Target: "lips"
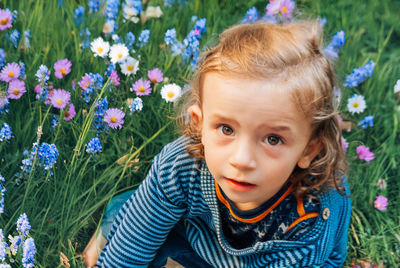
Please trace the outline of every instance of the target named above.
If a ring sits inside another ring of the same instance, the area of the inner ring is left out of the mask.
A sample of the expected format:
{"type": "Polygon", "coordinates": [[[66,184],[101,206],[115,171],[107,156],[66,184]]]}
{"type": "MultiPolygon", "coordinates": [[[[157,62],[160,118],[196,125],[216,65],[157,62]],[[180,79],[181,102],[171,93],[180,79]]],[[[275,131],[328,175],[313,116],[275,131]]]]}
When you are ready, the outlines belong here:
{"type": "Polygon", "coordinates": [[[227,182],[227,183],[232,190],[240,192],[246,192],[251,190],[255,188],[256,186],[257,185],[253,184],[243,181],[241,181],[229,178],[225,178],[225,179],[227,182]]]}

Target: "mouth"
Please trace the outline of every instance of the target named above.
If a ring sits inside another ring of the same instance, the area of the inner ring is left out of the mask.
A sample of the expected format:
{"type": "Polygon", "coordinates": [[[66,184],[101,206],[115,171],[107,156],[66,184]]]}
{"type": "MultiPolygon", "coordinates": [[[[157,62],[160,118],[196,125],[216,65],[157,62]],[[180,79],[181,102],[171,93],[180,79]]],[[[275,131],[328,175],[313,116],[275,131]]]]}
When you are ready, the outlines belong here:
{"type": "Polygon", "coordinates": [[[243,181],[241,181],[229,178],[225,178],[225,179],[228,183],[228,184],[232,190],[240,192],[244,192],[249,191],[255,188],[257,186],[254,184],[243,181]]]}

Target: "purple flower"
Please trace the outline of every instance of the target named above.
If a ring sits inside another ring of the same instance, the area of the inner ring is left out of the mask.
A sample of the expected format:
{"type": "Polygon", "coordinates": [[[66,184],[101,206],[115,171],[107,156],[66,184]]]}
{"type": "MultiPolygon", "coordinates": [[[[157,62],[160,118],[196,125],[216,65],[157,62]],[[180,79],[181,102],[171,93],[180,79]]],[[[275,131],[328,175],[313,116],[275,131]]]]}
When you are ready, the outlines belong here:
{"type": "Polygon", "coordinates": [[[61,79],[71,72],[71,68],[72,64],[68,59],[62,59],[55,62],[54,66],[55,72],[55,76],[59,79],[61,79]]]}
{"type": "Polygon", "coordinates": [[[163,74],[161,70],[157,68],[155,68],[153,69],[148,71],[148,78],[149,78],[151,82],[155,83],[159,83],[163,81],[163,74]]]}
{"type": "Polygon", "coordinates": [[[66,106],[70,101],[70,94],[69,92],[62,89],[53,89],[50,97],[50,101],[53,106],[54,107],[60,109],[64,109],[66,106]]]}
{"type": "Polygon", "coordinates": [[[278,14],[280,10],[281,6],[281,4],[282,0],[270,0],[270,2],[266,7],[266,12],[267,16],[273,17],[274,16],[278,14]]]}
{"type": "Polygon", "coordinates": [[[84,76],[78,83],[82,90],[86,90],[89,86],[91,82],[89,74],[86,73],[84,76]]]}
{"type": "Polygon", "coordinates": [[[374,203],[374,207],[379,210],[381,211],[385,211],[387,209],[388,199],[385,197],[381,195],[378,195],[375,200],[374,203]]]}
{"type": "Polygon", "coordinates": [[[359,159],[364,160],[367,162],[369,162],[374,159],[375,156],[374,153],[370,152],[369,148],[363,145],[361,145],[356,148],[356,149],[359,159]]]}
{"type": "Polygon", "coordinates": [[[341,143],[343,151],[346,152],[349,144],[342,135],[341,139],[341,143]]]}
{"type": "Polygon", "coordinates": [[[133,84],[131,89],[129,90],[137,92],[136,93],[136,95],[141,96],[148,95],[150,94],[152,90],[150,86],[150,81],[148,80],[144,80],[141,78],[133,84]]]}
{"type": "Polygon", "coordinates": [[[12,16],[11,12],[7,9],[0,9],[0,30],[3,31],[7,29],[12,27],[12,25],[11,24],[13,19],[12,16]]]}
{"type": "Polygon", "coordinates": [[[8,98],[11,99],[18,99],[26,92],[25,83],[26,82],[16,79],[18,80],[13,80],[9,83],[8,92],[8,98]]]}
{"type": "Polygon", "coordinates": [[[122,110],[115,108],[111,108],[106,111],[104,116],[104,120],[108,125],[110,127],[115,129],[120,128],[121,128],[124,122],[124,118],[125,114],[122,110]]]}
{"type": "Polygon", "coordinates": [[[64,111],[64,119],[65,121],[69,121],[73,119],[74,118],[76,114],[75,107],[73,103],[70,103],[68,109],[69,110],[64,111]]]}
{"type": "Polygon", "coordinates": [[[8,63],[2,70],[0,74],[0,80],[4,82],[9,82],[16,79],[20,76],[20,72],[21,70],[19,64],[12,62],[13,63],[8,63]]]}
{"type": "Polygon", "coordinates": [[[115,87],[116,85],[116,87],[120,85],[120,79],[118,75],[116,70],[115,70],[113,71],[112,71],[110,75],[111,82],[115,87]]]}
{"type": "Polygon", "coordinates": [[[276,15],[277,15],[280,11],[283,16],[287,18],[291,18],[292,17],[292,13],[295,7],[295,3],[291,0],[270,0],[270,2],[266,7],[266,12],[267,16],[272,17],[276,15]]]}
{"type": "Polygon", "coordinates": [[[293,17],[292,16],[292,13],[295,7],[295,5],[294,1],[290,0],[283,0],[280,10],[284,17],[289,18],[293,17]]]}

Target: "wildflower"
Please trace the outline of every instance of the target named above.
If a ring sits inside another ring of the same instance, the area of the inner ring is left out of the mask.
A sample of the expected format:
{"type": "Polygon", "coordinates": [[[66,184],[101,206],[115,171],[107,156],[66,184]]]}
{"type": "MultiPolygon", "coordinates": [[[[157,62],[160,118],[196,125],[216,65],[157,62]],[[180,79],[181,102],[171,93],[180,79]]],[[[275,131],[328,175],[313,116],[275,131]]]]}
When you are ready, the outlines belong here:
{"type": "MultiPolygon", "coordinates": [[[[4,193],[6,192],[6,188],[4,187],[2,183],[0,183],[0,214],[4,213],[4,207],[5,203],[4,198],[4,193]]],[[[5,181],[4,177],[0,174],[0,182],[3,182],[4,184],[5,181]]],[[[1,242],[4,238],[3,236],[3,239],[0,239],[1,242]]]]}
{"type": "Polygon", "coordinates": [[[136,73],[139,69],[139,61],[135,59],[132,57],[129,56],[120,64],[121,68],[121,72],[126,75],[128,76],[132,74],[136,74],[136,73]]]}
{"type": "Polygon", "coordinates": [[[107,0],[106,2],[106,6],[104,11],[105,13],[105,17],[108,19],[116,20],[114,19],[116,19],[119,8],[119,0],[107,0]]]}
{"type": "Polygon", "coordinates": [[[70,102],[70,94],[69,92],[62,89],[54,89],[53,91],[52,89],[52,94],[50,97],[50,101],[53,106],[54,107],[60,109],[64,109],[66,105],[70,102]]]}
{"type": "Polygon", "coordinates": [[[12,133],[11,128],[7,123],[3,123],[3,125],[0,131],[0,141],[2,142],[6,140],[7,141],[9,141],[12,137],[12,133]]]}
{"type": "Polygon", "coordinates": [[[135,36],[132,32],[128,32],[125,37],[126,42],[125,43],[128,49],[131,49],[133,45],[135,40],[135,36]]]}
{"type": "Polygon", "coordinates": [[[115,86],[119,86],[120,84],[120,79],[118,75],[116,70],[114,70],[110,75],[111,83],[115,86]]]}
{"type": "Polygon", "coordinates": [[[91,34],[88,28],[87,27],[83,29],[81,29],[80,34],[82,40],[83,38],[83,40],[80,44],[81,48],[84,49],[90,46],[90,36],[91,34]]]}
{"type": "Polygon", "coordinates": [[[8,113],[9,111],[8,107],[7,109],[9,103],[8,98],[4,96],[0,96],[0,114],[2,114],[4,112],[8,113]]]}
{"type": "Polygon", "coordinates": [[[33,237],[32,239],[30,236],[29,238],[25,240],[23,244],[22,263],[24,268],[29,268],[34,267],[34,257],[36,253],[36,248],[33,237]]]}
{"type": "Polygon", "coordinates": [[[25,31],[24,32],[24,38],[25,46],[26,48],[30,48],[30,45],[31,33],[29,29],[25,31]]]}
{"type": "Polygon", "coordinates": [[[155,68],[153,69],[148,71],[147,75],[151,82],[155,83],[159,83],[163,81],[163,74],[161,70],[157,68],[155,68]]]}
{"type": "Polygon", "coordinates": [[[125,113],[119,109],[115,108],[109,108],[105,113],[104,118],[104,122],[106,122],[107,123],[109,127],[114,128],[114,129],[121,128],[124,122],[124,119],[125,113]]]}
{"type": "Polygon", "coordinates": [[[151,94],[152,89],[151,89],[150,85],[150,81],[148,80],[144,80],[141,78],[135,82],[130,89],[131,91],[135,91],[137,96],[142,96],[151,94]]]}
{"type": "Polygon", "coordinates": [[[100,7],[100,0],[89,0],[88,5],[89,9],[89,13],[93,13],[98,11],[100,7]]]}
{"type": "Polygon", "coordinates": [[[372,75],[375,65],[374,61],[370,61],[365,64],[365,65],[355,69],[352,72],[346,79],[346,81],[343,85],[353,88],[357,86],[361,83],[365,81],[366,79],[372,75]]]}
{"type": "Polygon", "coordinates": [[[167,84],[162,87],[161,91],[161,95],[163,99],[167,102],[175,102],[181,95],[181,87],[177,85],[174,83],[170,84],[167,84]]]}
{"type": "Polygon", "coordinates": [[[0,9],[0,30],[3,31],[7,29],[12,28],[12,26],[11,24],[13,20],[12,14],[11,14],[10,10],[6,9],[0,9]]]}
{"type": "Polygon", "coordinates": [[[141,111],[143,108],[143,102],[141,98],[137,97],[134,99],[133,100],[129,106],[131,114],[135,112],[136,111],[141,111]]]}
{"type": "Polygon", "coordinates": [[[370,152],[369,148],[363,145],[361,145],[356,148],[356,151],[360,160],[366,160],[364,161],[369,162],[374,159],[375,156],[374,153],[370,152]]]}
{"type": "Polygon", "coordinates": [[[8,246],[6,242],[4,240],[4,236],[3,231],[4,230],[0,229],[0,262],[4,262],[6,258],[6,250],[8,246]]]}
{"type": "Polygon", "coordinates": [[[115,64],[119,62],[121,62],[125,60],[129,54],[128,48],[123,44],[113,44],[110,49],[109,56],[111,60],[112,63],[115,64]]]}
{"type": "Polygon", "coordinates": [[[0,67],[1,69],[4,65],[5,61],[5,53],[4,49],[0,48],[0,67]]]}
{"type": "Polygon", "coordinates": [[[17,79],[18,80],[13,80],[9,83],[8,92],[8,98],[11,99],[19,99],[26,91],[25,86],[25,82],[17,79]]]}
{"type": "Polygon", "coordinates": [[[144,17],[147,18],[159,18],[163,13],[160,7],[161,6],[155,6],[157,7],[152,6],[148,6],[144,13],[144,17]]]}
{"type": "Polygon", "coordinates": [[[105,113],[108,108],[108,101],[106,96],[105,98],[98,100],[95,105],[96,105],[96,107],[94,115],[94,119],[92,123],[95,128],[97,129],[97,133],[101,132],[104,129],[108,129],[108,127],[109,126],[105,125],[103,118],[105,113]]]}
{"type": "Polygon", "coordinates": [[[92,139],[86,144],[86,152],[89,153],[93,154],[97,153],[102,152],[102,147],[100,141],[98,137],[96,137],[92,139]]]}
{"type": "Polygon", "coordinates": [[[386,179],[380,178],[377,183],[378,188],[382,190],[386,189],[387,185],[386,181],[384,180],[386,179]]]}
{"type": "Polygon", "coordinates": [[[18,63],[12,62],[13,63],[8,63],[2,70],[0,73],[0,80],[4,82],[9,82],[16,79],[20,76],[20,67],[18,63]]]}
{"type": "Polygon", "coordinates": [[[112,75],[110,74],[115,71],[116,71],[116,65],[111,63],[107,66],[106,73],[106,74],[108,77],[112,75]]]}
{"type": "Polygon", "coordinates": [[[397,81],[394,87],[394,93],[400,93],[400,79],[398,80],[397,81]]]}
{"type": "Polygon", "coordinates": [[[19,47],[18,46],[19,41],[20,39],[20,35],[19,31],[15,29],[10,35],[10,37],[9,37],[11,42],[12,42],[15,48],[19,47]]]}
{"type": "Polygon", "coordinates": [[[103,77],[99,74],[91,74],[93,73],[88,74],[86,73],[84,77],[78,83],[82,90],[82,95],[84,99],[84,100],[87,104],[90,100],[90,96],[95,94],[97,90],[101,89],[103,85],[103,77]]]}
{"type": "Polygon", "coordinates": [[[295,2],[290,0],[283,0],[281,5],[280,10],[283,16],[287,18],[291,18],[292,17],[292,13],[295,7],[295,2]]]}
{"type": "Polygon", "coordinates": [[[245,16],[242,21],[243,22],[255,22],[257,20],[258,16],[257,8],[253,6],[254,7],[252,7],[247,11],[245,16]]]}
{"type": "Polygon", "coordinates": [[[288,0],[270,0],[270,2],[266,7],[266,12],[267,16],[272,17],[276,15],[280,12],[283,16],[287,18],[291,18],[292,17],[292,13],[295,7],[295,5],[294,1],[288,0]]]}
{"type": "Polygon", "coordinates": [[[282,0],[276,0],[274,1],[270,1],[270,2],[266,7],[266,12],[267,16],[273,17],[274,16],[278,14],[280,10],[281,6],[281,4],[282,0]]]}
{"type": "Polygon", "coordinates": [[[82,18],[83,15],[85,11],[85,7],[80,5],[81,6],[79,6],[74,10],[73,15],[75,24],[79,26],[81,24],[82,18]]]}
{"type": "Polygon", "coordinates": [[[176,32],[175,28],[171,28],[173,29],[168,29],[165,34],[164,40],[167,45],[172,45],[175,41],[176,43],[176,32]]]}
{"type": "Polygon", "coordinates": [[[28,235],[31,228],[31,226],[30,224],[27,216],[25,212],[24,214],[20,215],[17,221],[17,231],[20,232],[25,238],[28,235]]]}
{"type": "Polygon", "coordinates": [[[22,241],[20,234],[13,237],[14,236],[9,235],[8,238],[10,242],[10,244],[9,248],[12,255],[15,256],[17,254],[18,250],[19,247],[22,241]]]}
{"type": "Polygon", "coordinates": [[[90,43],[91,49],[94,54],[95,57],[99,56],[103,58],[108,54],[110,47],[109,43],[103,40],[103,38],[99,37],[98,37],[90,43]]]}
{"type": "Polygon", "coordinates": [[[338,57],[338,53],[337,55],[339,49],[342,48],[345,42],[345,34],[343,30],[341,30],[334,35],[331,42],[329,44],[323,51],[324,54],[328,56],[333,58],[337,58],[338,57]]]}
{"type": "Polygon", "coordinates": [[[368,127],[373,127],[374,123],[373,124],[374,116],[369,115],[371,116],[367,116],[361,120],[358,124],[358,126],[362,126],[362,128],[366,129],[368,127]]]}
{"type": "Polygon", "coordinates": [[[139,12],[135,7],[127,5],[126,4],[123,8],[123,15],[126,20],[129,20],[135,23],[139,22],[139,18],[136,16],[140,13],[139,12]]]}
{"type": "Polygon", "coordinates": [[[54,129],[59,123],[58,117],[55,115],[53,115],[53,118],[51,124],[51,129],[54,129]]]}
{"type": "Polygon", "coordinates": [[[150,30],[149,29],[145,29],[144,31],[143,29],[138,38],[139,44],[139,46],[142,46],[146,44],[147,42],[148,44],[150,34],[150,30]]]}
{"type": "Polygon", "coordinates": [[[347,107],[350,113],[354,114],[355,113],[362,113],[366,108],[366,103],[364,97],[361,95],[354,94],[351,98],[348,99],[348,102],[347,107]]]}
{"type": "Polygon", "coordinates": [[[38,70],[35,75],[37,79],[38,82],[42,85],[46,84],[49,79],[49,77],[51,73],[47,66],[41,64],[38,70]]]}
{"type": "Polygon", "coordinates": [[[56,162],[57,159],[59,154],[58,150],[54,144],[43,143],[39,146],[38,151],[38,155],[41,161],[40,165],[46,170],[48,170],[53,167],[56,162]]]}
{"type": "Polygon", "coordinates": [[[106,22],[103,27],[103,33],[108,34],[109,34],[115,31],[115,21],[113,20],[110,20],[106,21],[106,22]]]}
{"type": "Polygon", "coordinates": [[[381,211],[385,211],[387,208],[388,203],[388,199],[385,197],[381,195],[378,195],[375,200],[374,203],[374,207],[379,210],[381,211]]]}
{"type": "Polygon", "coordinates": [[[19,78],[24,79],[25,77],[25,70],[26,70],[24,62],[20,61],[19,63],[20,67],[20,74],[19,78]]]}
{"type": "Polygon", "coordinates": [[[62,59],[55,62],[54,66],[55,72],[55,76],[59,79],[61,79],[71,72],[71,68],[72,64],[68,59],[62,59]]]}
{"type": "Polygon", "coordinates": [[[74,118],[76,114],[75,107],[73,103],[69,103],[69,105],[68,110],[65,110],[64,113],[64,119],[65,121],[69,121],[73,119],[74,118]]]}
{"type": "Polygon", "coordinates": [[[341,139],[341,143],[343,151],[346,152],[349,144],[342,135],[341,139]]]}

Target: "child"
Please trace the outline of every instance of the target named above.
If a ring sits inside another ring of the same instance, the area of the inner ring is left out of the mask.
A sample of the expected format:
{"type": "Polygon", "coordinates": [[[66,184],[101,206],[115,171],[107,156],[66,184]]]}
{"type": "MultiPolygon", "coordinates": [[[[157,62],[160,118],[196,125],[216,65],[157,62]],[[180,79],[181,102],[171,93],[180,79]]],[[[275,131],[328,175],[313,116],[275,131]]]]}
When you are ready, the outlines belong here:
{"type": "Polygon", "coordinates": [[[119,211],[109,233],[104,234],[108,241],[96,265],[103,267],[162,267],[168,257],[188,267],[340,267],[346,259],[347,235],[351,210],[351,200],[345,196],[349,191],[345,178],[346,163],[341,146],[341,134],[333,99],[334,73],[328,59],[322,54],[319,23],[299,22],[294,24],[277,25],[262,23],[237,25],[223,32],[216,46],[207,51],[200,62],[192,84],[192,91],[188,103],[189,119],[185,126],[184,135],[168,145],[155,157],[149,173],[138,189],[132,193],[122,208],[108,208],[119,211]]]}

